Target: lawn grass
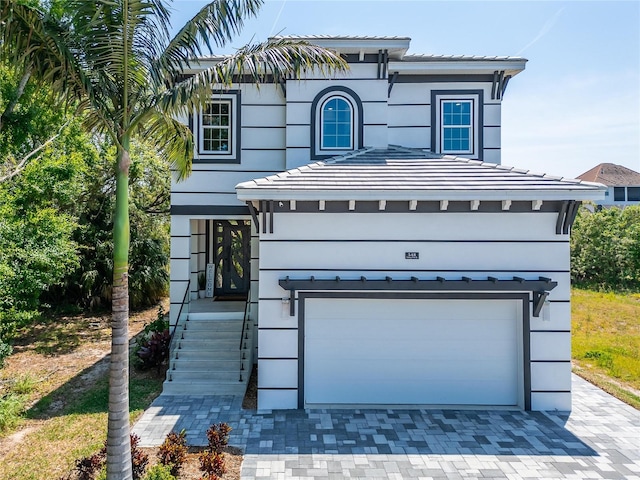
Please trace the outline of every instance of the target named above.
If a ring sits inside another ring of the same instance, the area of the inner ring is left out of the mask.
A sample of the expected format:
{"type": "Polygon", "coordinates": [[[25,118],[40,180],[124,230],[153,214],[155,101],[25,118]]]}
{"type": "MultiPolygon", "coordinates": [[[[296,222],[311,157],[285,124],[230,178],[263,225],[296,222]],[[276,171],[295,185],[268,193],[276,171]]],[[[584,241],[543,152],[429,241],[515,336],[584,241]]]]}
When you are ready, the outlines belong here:
{"type": "Polygon", "coordinates": [[[640,324],[640,294],[607,293],[584,290],[573,288],[572,293],[572,352],[574,371],[620,399],[640,409],[640,324]]]}
{"type": "MultiPolygon", "coordinates": [[[[16,414],[0,433],[0,479],[24,480],[31,479],[59,479],[71,471],[77,459],[94,453],[101,448],[106,437],[107,423],[108,389],[107,377],[110,346],[110,315],[103,313],[52,317],[22,330],[14,348],[14,353],[0,372],[0,393],[19,397],[20,405],[8,405],[16,414]]],[[[161,391],[164,375],[154,370],[141,372],[134,368],[132,358],[130,373],[130,404],[131,422],[135,421],[161,391]]],[[[145,325],[157,317],[156,307],[131,314],[130,321],[130,336],[137,335],[145,325]]]]}
{"type": "MultiPolygon", "coordinates": [[[[40,418],[43,408],[37,403],[26,415],[37,422],[38,428],[28,435],[8,453],[0,464],[0,478],[20,480],[36,480],[46,478],[55,479],[67,474],[73,467],[75,460],[94,453],[101,448],[106,437],[107,421],[108,389],[107,378],[102,378],[92,387],[78,395],[57,414],[49,418],[40,418]]],[[[130,413],[132,423],[137,419],[161,391],[163,378],[154,372],[146,372],[142,373],[132,370],[130,382],[130,413]]],[[[63,389],[53,393],[54,397],[71,394],[63,389]]],[[[45,398],[45,404],[49,405],[51,401],[45,398]]]]}

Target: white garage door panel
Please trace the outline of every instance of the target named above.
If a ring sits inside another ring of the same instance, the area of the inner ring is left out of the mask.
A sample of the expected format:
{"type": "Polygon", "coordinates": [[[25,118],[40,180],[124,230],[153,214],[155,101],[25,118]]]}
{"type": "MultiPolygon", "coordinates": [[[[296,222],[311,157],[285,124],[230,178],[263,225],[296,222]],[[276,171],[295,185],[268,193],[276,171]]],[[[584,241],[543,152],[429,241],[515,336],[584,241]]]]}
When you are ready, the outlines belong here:
{"type": "Polygon", "coordinates": [[[511,300],[406,300],[352,299],[306,299],[305,311],[305,399],[308,404],[447,404],[512,405],[518,404],[518,321],[518,302],[511,300]]]}

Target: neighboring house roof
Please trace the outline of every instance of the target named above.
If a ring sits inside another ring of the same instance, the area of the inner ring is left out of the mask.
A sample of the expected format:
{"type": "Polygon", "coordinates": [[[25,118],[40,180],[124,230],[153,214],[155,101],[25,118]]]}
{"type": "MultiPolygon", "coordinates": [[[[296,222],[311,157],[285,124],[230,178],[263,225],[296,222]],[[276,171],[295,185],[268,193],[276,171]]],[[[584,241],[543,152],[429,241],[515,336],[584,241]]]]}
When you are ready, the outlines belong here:
{"type": "Polygon", "coordinates": [[[623,166],[611,163],[602,163],[588,171],[577,177],[577,178],[585,181],[601,183],[608,186],[640,186],[640,173],[623,166]]]}
{"type": "Polygon", "coordinates": [[[443,156],[422,150],[391,146],[385,149],[367,148],[342,156],[311,164],[268,177],[241,183],[235,186],[239,200],[306,200],[524,200],[580,200],[604,198],[605,187],[599,184],[534,173],[524,170],[452,156],[443,156]]]}

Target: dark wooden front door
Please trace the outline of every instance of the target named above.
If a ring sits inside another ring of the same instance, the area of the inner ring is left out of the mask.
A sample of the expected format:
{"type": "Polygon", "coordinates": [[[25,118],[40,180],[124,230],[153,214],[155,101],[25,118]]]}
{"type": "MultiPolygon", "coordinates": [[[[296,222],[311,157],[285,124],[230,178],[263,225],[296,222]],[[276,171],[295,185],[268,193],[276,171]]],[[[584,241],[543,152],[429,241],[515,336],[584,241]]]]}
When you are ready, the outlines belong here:
{"type": "Polygon", "coordinates": [[[250,223],[242,221],[215,221],[215,275],[214,294],[219,297],[232,296],[247,296],[250,284],[250,223]]]}

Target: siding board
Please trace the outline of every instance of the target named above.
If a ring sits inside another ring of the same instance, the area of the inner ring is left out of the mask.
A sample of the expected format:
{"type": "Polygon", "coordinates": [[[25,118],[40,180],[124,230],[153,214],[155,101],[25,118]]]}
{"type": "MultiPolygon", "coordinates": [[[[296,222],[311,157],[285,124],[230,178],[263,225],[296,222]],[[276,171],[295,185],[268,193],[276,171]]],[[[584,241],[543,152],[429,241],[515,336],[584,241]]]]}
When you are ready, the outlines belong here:
{"type": "Polygon", "coordinates": [[[502,243],[498,246],[490,243],[463,243],[458,249],[445,242],[439,243],[420,244],[415,242],[380,243],[364,242],[263,242],[261,246],[261,268],[294,268],[304,265],[310,269],[320,268],[351,269],[376,268],[381,270],[398,268],[439,270],[456,269],[482,269],[489,270],[507,268],[518,270],[526,270],[534,267],[541,270],[551,270],[565,263],[569,254],[569,244],[545,243],[502,243]],[[405,252],[422,252],[419,260],[405,260],[405,252]]]}
{"type": "Polygon", "coordinates": [[[556,213],[541,212],[532,214],[504,213],[423,213],[385,213],[381,214],[359,213],[340,214],[330,213],[294,213],[278,213],[275,218],[275,231],[267,240],[302,240],[306,239],[323,240],[356,240],[360,239],[375,240],[452,240],[456,239],[475,240],[502,240],[533,241],[540,240],[555,241],[559,240],[568,241],[568,237],[555,235],[556,213]]]}
{"type": "Polygon", "coordinates": [[[282,105],[243,105],[241,113],[242,123],[242,127],[281,127],[285,125],[286,121],[286,108],[284,104],[282,105]]]}
{"type": "Polygon", "coordinates": [[[571,348],[570,333],[566,332],[531,332],[531,361],[543,361],[548,360],[552,361],[563,360],[571,360],[571,348]]]}
{"type": "Polygon", "coordinates": [[[260,373],[258,381],[258,388],[297,388],[298,376],[298,363],[297,359],[290,360],[270,359],[266,359],[260,361],[260,373]]]}
{"type": "Polygon", "coordinates": [[[258,150],[265,149],[275,149],[284,148],[286,144],[286,130],[283,125],[282,125],[277,128],[259,128],[243,129],[242,136],[242,150],[244,151],[248,149],[258,150]]]}
{"type": "Polygon", "coordinates": [[[420,105],[388,105],[388,122],[389,126],[409,126],[413,127],[418,126],[430,126],[430,120],[431,110],[430,106],[420,105]]]}
{"type": "Polygon", "coordinates": [[[297,408],[298,398],[298,394],[297,390],[268,390],[258,389],[258,404],[260,409],[293,409],[297,408]]]}

